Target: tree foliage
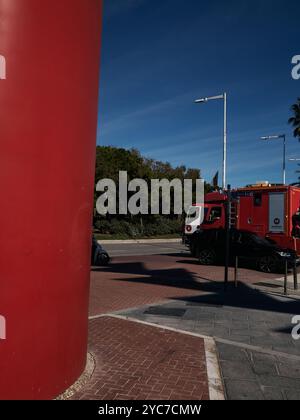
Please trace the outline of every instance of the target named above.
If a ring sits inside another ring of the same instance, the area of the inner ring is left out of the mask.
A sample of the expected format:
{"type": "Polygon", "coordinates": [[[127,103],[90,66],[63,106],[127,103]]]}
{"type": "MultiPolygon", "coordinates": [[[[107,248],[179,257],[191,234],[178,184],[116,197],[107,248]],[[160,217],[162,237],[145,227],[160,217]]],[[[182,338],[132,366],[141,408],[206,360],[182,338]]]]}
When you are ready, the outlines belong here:
{"type": "MultiPolygon", "coordinates": [[[[192,168],[187,168],[183,166],[174,167],[169,163],[143,157],[139,151],[135,149],[128,150],[109,146],[105,147],[99,146],[96,151],[96,184],[99,180],[106,179],[113,179],[118,187],[119,171],[127,171],[128,175],[128,182],[137,178],[145,180],[150,185],[151,179],[167,179],[171,181],[176,178],[182,181],[185,179],[191,179],[195,182],[202,177],[200,169],[192,168]]],[[[180,233],[183,220],[182,218],[174,215],[166,216],[138,216],[134,217],[130,216],[115,216],[111,217],[109,215],[105,218],[98,216],[93,221],[100,233],[115,234],[119,234],[126,237],[149,236],[172,234],[177,232],[180,233]]],[[[205,184],[205,192],[211,191],[212,187],[209,184],[205,184]]],[[[95,193],[95,201],[99,197],[95,193]]]]}
{"type": "Polygon", "coordinates": [[[166,179],[171,180],[177,178],[181,180],[188,179],[200,179],[201,173],[199,169],[191,168],[187,168],[184,166],[174,167],[169,163],[143,157],[138,150],[134,149],[128,150],[120,148],[110,147],[101,147],[97,147],[96,164],[96,180],[107,178],[112,179],[117,183],[119,175],[119,171],[127,171],[128,175],[129,181],[136,178],[143,179],[147,181],[154,179],[166,179]]]}

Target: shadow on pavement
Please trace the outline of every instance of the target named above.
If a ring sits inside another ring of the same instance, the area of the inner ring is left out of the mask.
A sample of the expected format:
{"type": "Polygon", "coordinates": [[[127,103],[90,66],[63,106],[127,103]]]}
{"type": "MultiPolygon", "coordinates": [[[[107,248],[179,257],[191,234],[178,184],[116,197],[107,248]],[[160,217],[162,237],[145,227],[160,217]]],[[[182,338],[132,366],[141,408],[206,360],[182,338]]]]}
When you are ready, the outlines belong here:
{"type": "MultiPolygon", "coordinates": [[[[141,262],[120,263],[115,263],[104,269],[107,272],[130,275],[141,276],[133,278],[115,278],[114,280],[121,281],[125,283],[142,283],[173,288],[179,288],[193,290],[199,290],[199,296],[177,297],[174,298],[170,296],[170,299],[183,301],[192,306],[203,305],[214,305],[231,307],[236,308],[243,308],[281,313],[296,314],[300,313],[300,301],[296,299],[291,298],[275,296],[267,294],[262,291],[251,288],[247,284],[240,282],[236,290],[233,283],[229,283],[227,291],[225,292],[223,283],[204,278],[183,268],[150,270],[141,262]]],[[[96,269],[93,271],[100,271],[103,269],[96,269]]]]}

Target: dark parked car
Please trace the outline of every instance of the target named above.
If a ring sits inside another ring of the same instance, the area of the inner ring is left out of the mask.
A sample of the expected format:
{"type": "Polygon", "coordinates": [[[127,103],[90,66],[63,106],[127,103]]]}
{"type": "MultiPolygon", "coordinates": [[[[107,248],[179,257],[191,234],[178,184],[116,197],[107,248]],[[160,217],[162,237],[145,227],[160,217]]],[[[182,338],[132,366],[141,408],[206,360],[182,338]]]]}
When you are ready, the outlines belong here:
{"type": "Polygon", "coordinates": [[[95,237],[93,237],[92,242],[92,250],[91,265],[94,266],[107,266],[111,260],[109,255],[106,251],[97,241],[95,237]]]}
{"type": "MultiPolygon", "coordinates": [[[[288,262],[288,267],[291,268],[297,260],[297,255],[294,250],[281,248],[276,244],[258,236],[250,232],[232,229],[230,232],[230,247],[231,263],[233,263],[235,257],[239,256],[241,261],[252,263],[260,271],[268,273],[282,271],[286,259],[288,262]]],[[[197,258],[202,265],[213,265],[225,262],[226,231],[224,229],[214,230],[209,230],[196,232],[192,237],[190,247],[192,255],[197,258]]]]}

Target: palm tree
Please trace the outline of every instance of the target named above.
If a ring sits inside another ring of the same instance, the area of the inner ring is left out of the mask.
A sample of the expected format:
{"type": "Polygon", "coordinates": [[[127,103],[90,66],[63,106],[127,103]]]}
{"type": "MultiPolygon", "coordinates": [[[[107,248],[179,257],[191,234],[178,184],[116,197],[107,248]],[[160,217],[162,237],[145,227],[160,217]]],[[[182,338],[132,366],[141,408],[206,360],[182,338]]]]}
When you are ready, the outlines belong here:
{"type": "Polygon", "coordinates": [[[291,124],[294,128],[294,136],[299,138],[299,142],[300,140],[300,96],[297,100],[297,103],[292,106],[292,108],[291,108],[294,114],[294,116],[289,119],[289,124],[291,124]]]}

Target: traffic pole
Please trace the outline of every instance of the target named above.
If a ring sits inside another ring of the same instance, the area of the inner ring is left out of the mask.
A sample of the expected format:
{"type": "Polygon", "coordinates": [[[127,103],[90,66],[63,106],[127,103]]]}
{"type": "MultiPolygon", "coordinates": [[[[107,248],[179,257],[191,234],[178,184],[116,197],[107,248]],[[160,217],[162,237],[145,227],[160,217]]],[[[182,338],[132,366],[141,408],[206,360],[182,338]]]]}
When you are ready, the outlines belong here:
{"type": "Polygon", "coordinates": [[[298,278],[297,263],[295,259],[293,270],[294,282],[294,290],[297,291],[298,289],[298,278]]]}
{"type": "Polygon", "coordinates": [[[226,292],[228,288],[229,278],[229,273],[230,253],[230,217],[231,197],[231,186],[229,185],[228,184],[227,193],[226,215],[226,232],[225,253],[225,269],[224,288],[226,292]]]}
{"type": "Polygon", "coordinates": [[[238,275],[239,259],[237,255],[235,258],[235,288],[239,287],[238,286],[238,275]]]}
{"type": "Polygon", "coordinates": [[[288,262],[286,258],[285,260],[285,265],[284,282],[284,294],[287,295],[288,295],[288,262]]]}

